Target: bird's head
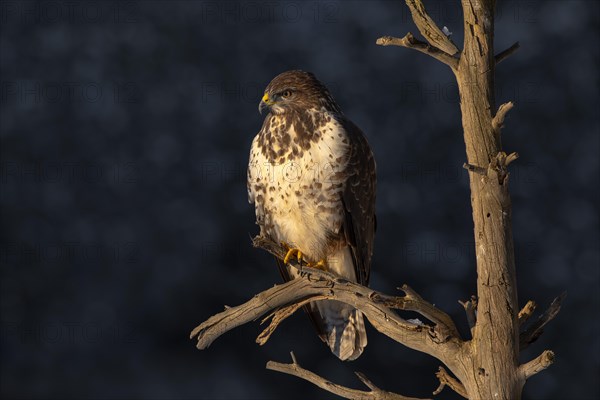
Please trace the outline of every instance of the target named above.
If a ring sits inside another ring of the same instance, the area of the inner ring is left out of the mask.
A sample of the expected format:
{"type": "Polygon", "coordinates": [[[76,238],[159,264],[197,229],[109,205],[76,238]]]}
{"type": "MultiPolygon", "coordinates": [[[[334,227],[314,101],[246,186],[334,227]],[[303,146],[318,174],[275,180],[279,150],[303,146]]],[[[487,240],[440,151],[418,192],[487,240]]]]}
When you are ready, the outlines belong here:
{"type": "Polygon", "coordinates": [[[269,83],[259,104],[259,112],[261,113],[265,109],[274,114],[281,114],[292,111],[299,111],[311,109],[323,109],[334,112],[339,112],[339,108],[329,93],[327,89],[312,73],[299,70],[293,70],[284,72],[277,76],[269,83]]]}

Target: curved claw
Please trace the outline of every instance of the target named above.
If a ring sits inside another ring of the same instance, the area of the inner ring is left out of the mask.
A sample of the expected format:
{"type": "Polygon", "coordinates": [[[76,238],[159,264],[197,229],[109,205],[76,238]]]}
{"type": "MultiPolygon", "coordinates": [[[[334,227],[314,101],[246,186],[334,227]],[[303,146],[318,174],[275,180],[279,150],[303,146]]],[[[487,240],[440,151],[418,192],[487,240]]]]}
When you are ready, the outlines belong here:
{"type": "Polygon", "coordinates": [[[298,262],[301,266],[303,259],[307,266],[325,271],[328,271],[326,259],[322,259],[317,262],[311,262],[304,259],[304,254],[299,248],[295,248],[291,246],[284,242],[281,242],[281,244],[287,251],[285,256],[283,260],[284,264],[288,264],[292,257],[296,256],[298,262]]]}
{"type": "Polygon", "coordinates": [[[289,248],[288,246],[284,246],[288,248],[287,252],[283,260],[284,264],[288,264],[290,259],[291,259],[296,253],[298,262],[301,263],[303,255],[303,254],[300,249],[296,248],[289,248]]]}

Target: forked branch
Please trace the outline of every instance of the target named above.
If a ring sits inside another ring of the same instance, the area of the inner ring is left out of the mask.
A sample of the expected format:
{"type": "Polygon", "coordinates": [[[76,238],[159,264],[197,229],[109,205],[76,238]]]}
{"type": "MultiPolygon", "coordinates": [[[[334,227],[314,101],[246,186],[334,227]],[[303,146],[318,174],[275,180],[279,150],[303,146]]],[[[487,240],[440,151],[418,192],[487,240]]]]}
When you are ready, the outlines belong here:
{"type": "Polygon", "coordinates": [[[269,361],[266,366],[267,369],[284,373],[298,377],[312,383],[322,389],[347,399],[360,400],[422,400],[416,398],[403,396],[398,394],[382,390],[376,386],[361,373],[355,372],[359,379],[371,390],[365,391],[345,387],[332,382],[322,377],[311,371],[305,369],[300,366],[293,352],[291,353],[292,363],[288,364],[269,361]]]}
{"type": "Polygon", "coordinates": [[[440,366],[438,371],[436,375],[440,382],[439,386],[432,394],[437,395],[441,393],[445,386],[449,387],[464,398],[468,398],[467,393],[462,383],[458,380],[450,375],[444,368],[440,366]]]}
{"type": "Polygon", "coordinates": [[[452,319],[449,315],[423,299],[420,295],[407,285],[403,285],[400,289],[406,294],[402,297],[394,297],[396,303],[391,304],[391,308],[414,311],[417,312],[431,321],[440,329],[440,332],[445,333],[444,337],[448,338],[451,337],[460,338],[460,335],[452,319]]]}
{"type": "Polygon", "coordinates": [[[263,319],[262,323],[266,322],[271,317],[271,322],[267,328],[257,337],[256,342],[260,345],[265,344],[274,332],[279,325],[287,318],[292,315],[300,308],[309,303],[313,301],[325,299],[325,297],[314,296],[310,298],[288,306],[282,307],[276,310],[263,319]]]}
{"type": "Polygon", "coordinates": [[[411,12],[412,18],[420,33],[431,45],[452,56],[458,53],[459,51],[455,44],[451,41],[447,35],[442,31],[428,14],[425,9],[423,2],[420,0],[405,0],[411,12]]]}
{"type": "MultiPolygon", "coordinates": [[[[389,296],[372,290],[369,296],[372,301],[390,308],[394,309],[417,312],[435,324],[435,327],[429,327],[435,334],[431,337],[440,342],[445,342],[451,339],[455,339],[460,340],[460,335],[453,321],[449,315],[423,299],[418,293],[407,285],[403,285],[400,289],[406,294],[403,296],[389,296]]],[[[269,252],[277,258],[282,259],[285,255],[283,248],[270,240],[263,237],[258,236],[253,239],[253,245],[269,252]]],[[[315,274],[323,278],[338,279],[333,275],[310,268],[306,268],[295,266],[302,272],[309,274],[315,274]]],[[[314,301],[314,299],[307,301],[305,300],[302,304],[314,301]]],[[[301,307],[294,305],[294,311],[301,307]]],[[[274,317],[281,318],[276,315],[274,317]]]]}
{"type": "MultiPolygon", "coordinates": [[[[337,300],[351,305],[362,312],[377,330],[409,348],[424,352],[437,358],[452,369],[455,363],[463,342],[452,319],[445,313],[423,299],[412,289],[405,285],[402,289],[406,296],[389,296],[318,269],[296,265],[300,272],[300,277],[268,289],[256,295],[244,304],[226,309],[222,312],[213,316],[195,328],[191,333],[190,338],[197,338],[197,348],[202,349],[206,348],[217,338],[231,329],[266,315],[272,318],[270,325],[257,337],[257,342],[262,345],[266,342],[280,323],[307,303],[318,300],[337,300]],[[398,316],[394,309],[414,311],[433,322],[433,325],[412,323],[398,316]]],[[[254,241],[254,246],[263,248],[280,259],[284,257],[284,249],[268,239],[257,237],[254,241]]]]}
{"type": "Polygon", "coordinates": [[[428,55],[449,66],[455,71],[458,67],[458,59],[438,48],[432,45],[417,39],[409,31],[403,38],[399,38],[390,36],[384,36],[377,39],[376,44],[383,46],[399,46],[413,49],[428,55]]]}

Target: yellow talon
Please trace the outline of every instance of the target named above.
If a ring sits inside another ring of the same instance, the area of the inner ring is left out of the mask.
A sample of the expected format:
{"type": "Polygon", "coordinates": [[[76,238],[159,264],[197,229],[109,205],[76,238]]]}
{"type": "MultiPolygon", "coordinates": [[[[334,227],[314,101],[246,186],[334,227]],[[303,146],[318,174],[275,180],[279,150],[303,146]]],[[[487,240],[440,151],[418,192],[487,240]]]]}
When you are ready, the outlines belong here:
{"type": "MultiPolygon", "coordinates": [[[[283,260],[284,264],[288,264],[290,260],[295,254],[299,264],[301,265],[303,260],[304,255],[300,249],[289,246],[287,243],[283,242],[281,244],[287,251],[285,256],[283,260]]],[[[307,262],[304,260],[307,266],[325,271],[328,271],[326,259],[322,259],[316,263],[312,262],[307,262]]]]}
{"type": "Polygon", "coordinates": [[[288,264],[289,260],[293,257],[293,255],[297,253],[297,259],[299,263],[301,263],[302,257],[302,253],[299,249],[295,248],[290,248],[287,252],[286,256],[284,258],[284,264],[288,264]]]}
{"type": "Polygon", "coordinates": [[[301,263],[303,255],[303,254],[300,249],[291,247],[285,243],[281,243],[287,250],[287,252],[283,260],[284,264],[288,264],[289,261],[296,253],[297,257],[298,263],[301,263]]]}
{"type": "Polygon", "coordinates": [[[314,268],[321,269],[319,270],[327,271],[327,267],[326,260],[324,259],[322,259],[316,263],[308,263],[308,266],[314,268]]]}

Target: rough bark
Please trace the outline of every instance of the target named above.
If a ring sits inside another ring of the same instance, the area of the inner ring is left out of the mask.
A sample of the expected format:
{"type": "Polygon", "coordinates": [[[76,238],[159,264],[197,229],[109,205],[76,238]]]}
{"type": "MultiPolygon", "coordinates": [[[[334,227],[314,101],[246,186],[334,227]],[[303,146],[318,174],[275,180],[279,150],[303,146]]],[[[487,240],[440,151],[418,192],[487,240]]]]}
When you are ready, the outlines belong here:
{"type": "Polygon", "coordinates": [[[464,24],[464,46],[458,68],[455,72],[459,90],[463,130],[468,164],[484,169],[486,173],[469,172],[474,229],[477,269],[478,317],[468,350],[470,354],[460,374],[469,399],[520,399],[524,380],[518,369],[519,341],[518,307],[511,221],[511,203],[508,188],[509,179],[506,169],[506,157],[502,150],[500,136],[501,120],[494,123],[495,111],[494,80],[496,63],[493,49],[494,31],[494,0],[463,0],[464,24]]]}

